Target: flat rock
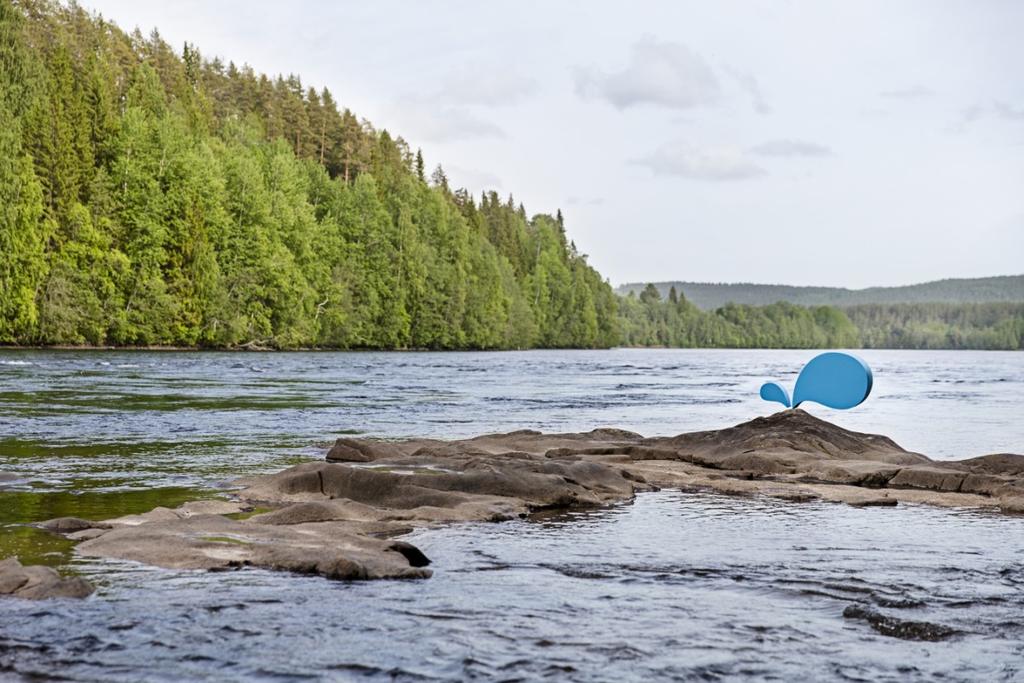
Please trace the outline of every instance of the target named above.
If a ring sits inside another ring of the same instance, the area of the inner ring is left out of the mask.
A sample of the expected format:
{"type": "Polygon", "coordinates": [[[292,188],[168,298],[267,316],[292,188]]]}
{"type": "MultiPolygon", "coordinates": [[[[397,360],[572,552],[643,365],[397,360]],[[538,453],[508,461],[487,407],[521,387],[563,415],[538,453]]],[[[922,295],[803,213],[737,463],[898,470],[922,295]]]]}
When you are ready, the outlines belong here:
{"type": "Polygon", "coordinates": [[[1003,475],[1014,477],[1024,477],[1024,455],[1003,453],[987,455],[955,462],[956,467],[976,473],[1003,475]]]}
{"type": "Polygon", "coordinates": [[[328,452],[326,458],[329,461],[360,462],[370,462],[378,458],[391,457],[401,454],[398,449],[386,442],[376,442],[363,439],[339,438],[328,452]]]}
{"type": "Polygon", "coordinates": [[[110,528],[111,525],[103,522],[92,521],[74,517],[61,517],[38,523],[36,526],[45,530],[60,533],[67,534],[95,528],[98,529],[110,528]]]}
{"type": "Polygon", "coordinates": [[[105,520],[107,524],[113,526],[136,526],[156,521],[169,521],[182,518],[175,510],[164,507],[157,507],[148,512],[140,514],[126,515],[121,517],[105,520]]]}
{"type": "Polygon", "coordinates": [[[66,537],[71,540],[78,541],[89,540],[100,536],[106,533],[109,529],[101,528],[91,528],[69,533],[67,533],[66,537]]]}
{"type": "Polygon", "coordinates": [[[25,567],[15,558],[0,560],[0,596],[6,596],[27,599],[72,598],[83,598],[91,594],[94,589],[88,582],[79,577],[65,578],[49,567],[30,565],[25,567]]]}
{"type": "Polygon", "coordinates": [[[1012,495],[999,498],[999,508],[1004,512],[1015,514],[1024,514],[1024,495],[1012,495]]]}
{"type": "Polygon", "coordinates": [[[253,501],[311,502],[324,500],[345,499],[375,507],[401,510],[420,507],[457,508],[466,505],[496,505],[508,511],[509,507],[536,510],[544,508],[602,504],[632,498],[639,484],[624,476],[621,469],[587,461],[551,461],[539,457],[532,459],[453,455],[445,463],[446,469],[425,468],[426,460],[437,461],[438,455],[427,456],[409,456],[374,462],[390,466],[369,468],[322,462],[300,464],[277,474],[249,480],[249,486],[238,493],[240,497],[253,501]]]}
{"type": "Polygon", "coordinates": [[[901,470],[901,466],[873,461],[857,460],[817,460],[806,465],[801,474],[805,480],[827,483],[879,488],[886,486],[901,470]]]}
{"type": "Polygon", "coordinates": [[[966,493],[974,493],[996,497],[1015,493],[1024,494],[1024,488],[1020,487],[1021,482],[1010,477],[987,474],[977,474],[971,473],[964,476],[959,491],[966,493]]]}
{"type": "Polygon", "coordinates": [[[379,521],[385,514],[376,508],[349,500],[332,500],[328,501],[302,502],[292,504],[280,509],[253,516],[248,520],[253,523],[275,525],[289,525],[313,522],[342,521],[371,522],[379,521]]]}
{"type": "Polygon", "coordinates": [[[332,522],[274,525],[254,523],[250,520],[234,520],[214,514],[168,520],[157,520],[111,530],[99,537],[80,543],[76,550],[80,555],[131,560],[173,569],[224,569],[251,566],[316,574],[335,579],[427,578],[431,572],[421,564],[414,566],[407,557],[409,544],[396,547],[394,541],[383,540],[355,533],[345,525],[332,522]]]}
{"type": "Polygon", "coordinates": [[[904,468],[895,474],[888,484],[890,487],[897,488],[901,487],[925,489],[938,491],[959,492],[966,475],[962,472],[947,467],[918,465],[904,468]]]}
{"type": "MultiPolygon", "coordinates": [[[[132,560],[172,568],[218,570],[248,566],[315,574],[338,579],[426,578],[428,560],[417,547],[393,538],[414,528],[450,522],[506,520],[549,509],[590,507],[630,501],[639,492],[665,487],[738,495],[765,496],[796,503],[837,502],[859,507],[893,506],[904,503],[993,508],[1024,513],[1024,480],[1020,472],[1021,456],[1001,454],[957,462],[938,462],[904,449],[887,437],[850,431],[796,409],[722,429],[650,439],[629,431],[604,428],[576,434],[548,434],[527,430],[457,440],[417,439],[386,441],[345,437],[336,441],[324,461],[299,464],[278,473],[239,480],[234,501],[204,501],[106,521],[109,530],[78,520],[52,520],[52,526],[80,542],[79,554],[132,560]],[[271,509],[244,520],[226,517],[258,506],[271,509]]],[[[878,630],[915,634],[920,624],[897,624],[857,613],[878,630]]]]}
{"type": "Polygon", "coordinates": [[[218,500],[204,500],[188,502],[173,510],[178,517],[189,517],[195,515],[207,515],[209,514],[220,515],[236,514],[248,511],[252,508],[238,501],[218,500]]]}

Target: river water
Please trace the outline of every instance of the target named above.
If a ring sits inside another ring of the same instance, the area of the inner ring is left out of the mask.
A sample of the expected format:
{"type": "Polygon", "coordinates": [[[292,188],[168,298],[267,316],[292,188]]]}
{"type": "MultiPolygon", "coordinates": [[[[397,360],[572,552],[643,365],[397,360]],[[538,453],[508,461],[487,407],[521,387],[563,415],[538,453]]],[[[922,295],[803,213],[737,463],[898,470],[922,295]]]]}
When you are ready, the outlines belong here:
{"type": "MultiPolygon", "coordinates": [[[[790,387],[810,353],[795,351],[624,350],[499,353],[293,353],[49,352],[0,350],[0,470],[18,478],[0,484],[0,553],[82,574],[100,586],[85,602],[0,600],[0,679],[151,680],[644,680],[659,679],[1024,680],[1024,518],[986,512],[909,507],[866,509],[665,491],[641,495],[630,505],[496,524],[469,524],[416,532],[410,537],[434,562],[435,576],[427,581],[351,584],[252,570],[228,573],[179,572],[75,558],[70,544],[23,524],[66,514],[99,519],[221,494],[230,479],[320,457],[339,434],[454,437],[524,428],[571,432],[612,425],[651,435],[723,427],[774,411],[756,395],[762,381],[777,380],[790,387]],[[940,642],[903,639],[919,622],[940,642]]],[[[849,428],[886,434],[906,448],[944,459],[1024,450],[1024,353],[864,351],[876,381],[867,403],[844,413],[809,405],[810,412],[849,428]]]]}

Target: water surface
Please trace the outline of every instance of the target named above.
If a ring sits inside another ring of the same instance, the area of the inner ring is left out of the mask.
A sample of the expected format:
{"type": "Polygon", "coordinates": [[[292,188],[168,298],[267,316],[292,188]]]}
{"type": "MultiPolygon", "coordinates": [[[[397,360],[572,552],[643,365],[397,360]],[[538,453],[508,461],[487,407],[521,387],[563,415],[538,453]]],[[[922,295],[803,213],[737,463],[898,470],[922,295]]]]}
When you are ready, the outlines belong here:
{"type": "MultiPolygon", "coordinates": [[[[0,674],[104,680],[459,679],[625,680],[722,677],[929,680],[944,672],[948,679],[1023,679],[1024,518],[911,506],[882,510],[666,492],[641,495],[633,505],[494,525],[463,525],[416,533],[412,538],[435,562],[436,575],[428,581],[348,584],[255,571],[213,574],[164,571],[130,564],[76,560],[70,544],[22,525],[65,514],[99,519],[221,494],[233,477],[321,457],[326,445],[340,434],[453,437],[524,428],[569,432],[614,425],[650,435],[723,427],[775,410],[756,396],[761,383],[772,378],[790,386],[810,353],[783,351],[618,350],[464,354],[51,352],[0,351],[0,470],[19,477],[0,488],[0,551],[87,575],[101,585],[97,595],[84,602],[0,603],[0,674]],[[909,641],[884,634],[885,623],[923,622],[950,630],[941,642],[909,641]]],[[[1024,450],[1024,353],[864,351],[876,377],[873,394],[861,408],[840,413],[809,404],[810,412],[853,429],[889,434],[905,447],[940,459],[1024,450]]]]}

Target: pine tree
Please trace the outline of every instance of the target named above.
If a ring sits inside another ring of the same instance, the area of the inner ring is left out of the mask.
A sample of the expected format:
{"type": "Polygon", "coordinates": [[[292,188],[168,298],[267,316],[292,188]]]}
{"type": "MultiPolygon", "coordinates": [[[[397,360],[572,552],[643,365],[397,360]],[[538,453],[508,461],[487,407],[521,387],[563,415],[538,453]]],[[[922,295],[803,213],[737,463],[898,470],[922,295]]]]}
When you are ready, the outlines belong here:
{"type": "Polygon", "coordinates": [[[660,293],[657,288],[657,287],[650,283],[648,283],[639,296],[640,302],[646,304],[651,305],[659,303],[661,299],[660,293]]]}
{"type": "Polygon", "coordinates": [[[340,108],[328,89],[304,88],[298,75],[268,77],[245,65],[206,59],[190,42],[177,55],[157,32],[126,34],[75,5],[32,4],[30,21],[24,21],[22,6],[0,0],[0,153],[0,222],[1,342],[152,344],[290,347],[317,344],[339,347],[483,348],[611,344],[617,329],[614,293],[565,237],[562,215],[528,218],[522,203],[485,195],[479,206],[465,189],[452,187],[440,165],[427,182],[422,151],[340,108]]]}
{"type": "Polygon", "coordinates": [[[0,102],[0,343],[26,342],[32,338],[38,318],[38,313],[35,300],[45,272],[44,237],[40,220],[43,212],[42,189],[34,174],[31,159],[21,152],[18,123],[11,115],[6,103],[0,102]]]}

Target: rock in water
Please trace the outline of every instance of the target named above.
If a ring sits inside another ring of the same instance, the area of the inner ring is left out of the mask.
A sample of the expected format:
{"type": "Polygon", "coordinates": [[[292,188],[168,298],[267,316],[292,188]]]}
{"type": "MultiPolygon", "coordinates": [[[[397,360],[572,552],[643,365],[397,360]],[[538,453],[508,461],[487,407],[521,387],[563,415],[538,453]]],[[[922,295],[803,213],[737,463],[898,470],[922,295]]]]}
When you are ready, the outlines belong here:
{"type": "Polygon", "coordinates": [[[9,485],[13,485],[17,482],[21,481],[21,477],[13,473],[5,472],[0,472],[0,488],[2,488],[9,485]]]}
{"type": "Polygon", "coordinates": [[[49,531],[66,534],[91,529],[103,529],[110,528],[109,524],[91,521],[73,517],[60,517],[42,522],[37,525],[40,528],[49,531]]]}
{"type": "Polygon", "coordinates": [[[848,619],[865,620],[873,629],[882,635],[905,640],[926,641],[941,641],[959,633],[956,629],[943,625],[928,622],[907,620],[885,615],[860,605],[850,605],[844,609],[843,616],[848,619]]]}
{"type": "Polygon", "coordinates": [[[7,596],[28,599],[71,598],[83,598],[91,594],[95,589],[88,582],[79,577],[63,578],[52,568],[41,566],[24,566],[15,558],[0,560],[0,596],[7,596]]]}
{"type": "Polygon", "coordinates": [[[97,537],[83,542],[76,549],[81,555],[138,561],[167,568],[215,570],[250,566],[320,575],[332,579],[355,580],[397,578],[425,578],[430,576],[423,554],[412,546],[372,537],[369,533],[408,531],[407,525],[376,525],[336,520],[287,524],[266,524],[251,520],[236,520],[213,514],[182,517],[172,520],[163,519],[116,527],[97,537]]]}
{"type": "MultiPolygon", "coordinates": [[[[1004,454],[955,463],[938,462],[904,449],[887,437],[850,431],[794,408],[724,429],[653,438],[613,428],[574,434],[545,434],[527,430],[448,441],[425,439],[390,441],[340,438],[323,461],[300,464],[278,473],[242,480],[237,502],[209,501],[96,523],[70,518],[54,520],[42,525],[80,541],[79,554],[133,560],[170,568],[215,569],[249,566],[316,574],[335,579],[425,578],[431,575],[428,558],[416,547],[393,538],[415,528],[441,522],[505,520],[548,509],[596,506],[631,500],[638,492],[665,487],[771,497],[794,502],[834,501],[859,506],[892,506],[904,502],[957,506],[988,506],[1024,512],[1024,483],[1020,475],[1021,457],[1004,454]],[[245,520],[225,516],[253,508],[270,508],[245,520]]],[[[916,627],[895,625],[873,617],[867,620],[876,628],[913,633],[916,627]]]]}

